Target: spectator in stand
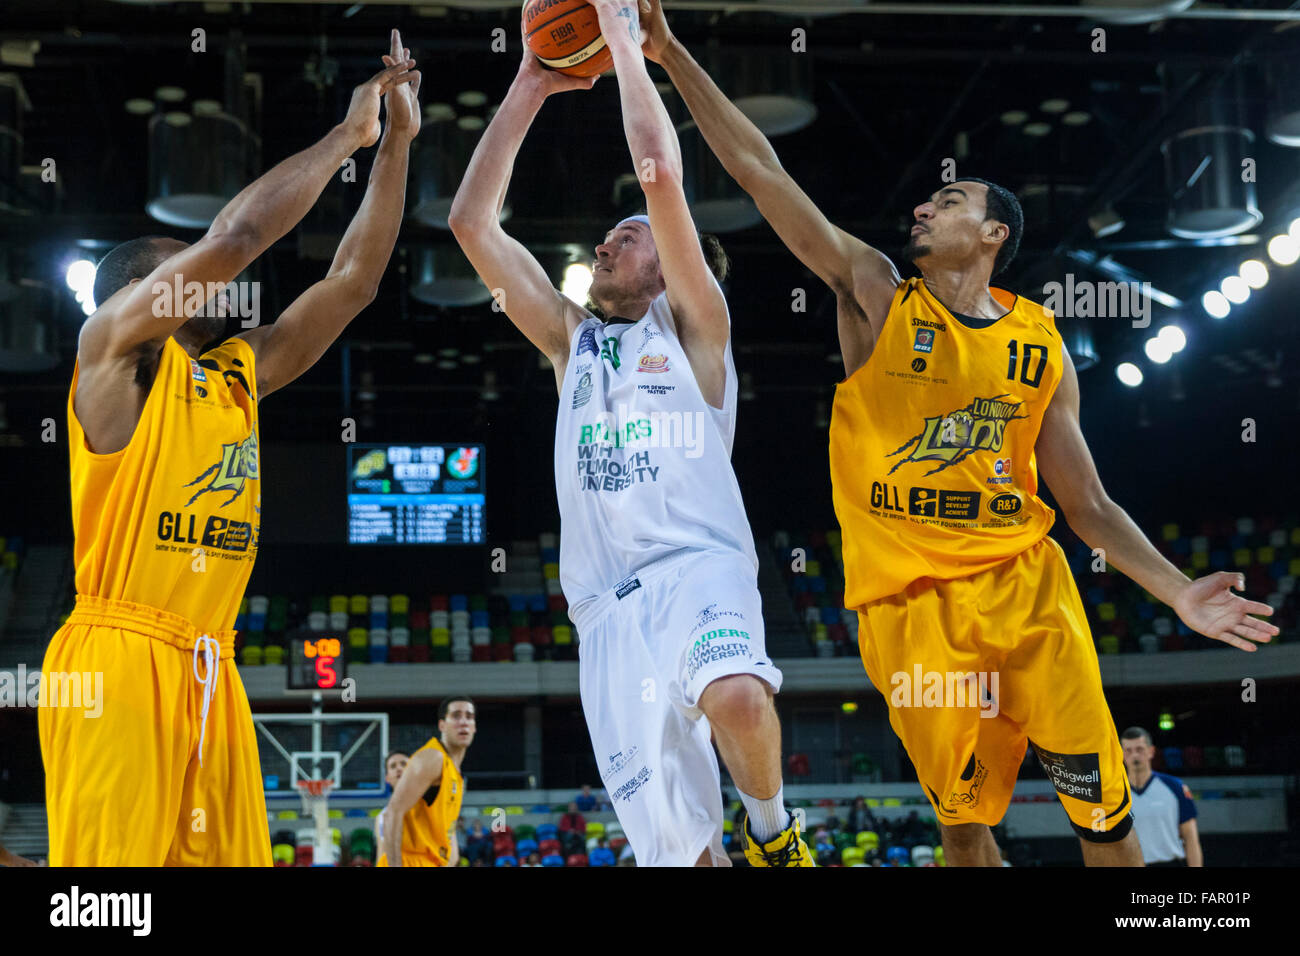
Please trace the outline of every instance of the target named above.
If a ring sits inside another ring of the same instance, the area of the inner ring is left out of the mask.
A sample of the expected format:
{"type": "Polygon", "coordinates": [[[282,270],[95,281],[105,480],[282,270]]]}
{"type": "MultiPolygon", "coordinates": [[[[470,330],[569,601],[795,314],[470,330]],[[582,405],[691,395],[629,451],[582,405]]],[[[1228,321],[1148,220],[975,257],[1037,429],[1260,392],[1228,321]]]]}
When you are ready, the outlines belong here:
{"type": "Polygon", "coordinates": [[[847,825],[847,832],[854,833],[876,830],[876,821],[867,804],[866,798],[859,796],[854,802],[848,816],[847,825]]]}
{"type": "Polygon", "coordinates": [[[595,811],[599,809],[599,802],[592,793],[590,785],[584,784],[582,787],[582,793],[576,797],[573,802],[577,810],[584,813],[595,811]]]}
{"type": "Polygon", "coordinates": [[[534,852],[529,854],[526,858],[520,865],[521,868],[526,868],[541,867],[540,857],[538,853],[534,852]]]}
{"type": "Polygon", "coordinates": [[[481,860],[486,864],[490,863],[492,858],[492,846],[490,838],[483,828],[481,821],[476,819],[471,824],[469,832],[464,842],[464,854],[470,861],[472,865],[481,860]]]}
{"type": "Polygon", "coordinates": [[[824,826],[817,830],[814,842],[814,852],[819,866],[825,866],[836,862],[837,851],[830,833],[824,826]]]}
{"type": "Polygon", "coordinates": [[[569,802],[568,811],[561,818],[558,827],[561,832],[571,831],[584,836],[587,828],[585,819],[579,811],[576,802],[569,802]]]}
{"type": "Polygon", "coordinates": [[[607,845],[606,838],[602,836],[597,839],[596,845],[590,852],[588,856],[589,866],[613,866],[617,863],[613,852],[607,845]]]}
{"type": "Polygon", "coordinates": [[[908,848],[922,844],[933,845],[934,841],[927,832],[926,823],[920,819],[917,811],[911,811],[905,821],[895,831],[895,842],[908,848]]]}

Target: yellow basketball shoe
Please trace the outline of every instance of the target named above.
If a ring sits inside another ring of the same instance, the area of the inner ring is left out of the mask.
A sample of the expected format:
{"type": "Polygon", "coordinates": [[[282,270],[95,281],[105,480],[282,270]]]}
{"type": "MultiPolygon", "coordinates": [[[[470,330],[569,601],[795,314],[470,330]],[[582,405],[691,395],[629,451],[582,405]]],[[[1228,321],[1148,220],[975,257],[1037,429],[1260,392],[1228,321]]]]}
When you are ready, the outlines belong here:
{"type": "Polygon", "coordinates": [[[816,863],[805,842],[801,837],[798,818],[794,813],[790,813],[790,821],[786,829],[766,843],[759,843],[750,831],[748,814],[743,821],[743,831],[745,839],[745,857],[752,867],[815,867],[816,863]]]}

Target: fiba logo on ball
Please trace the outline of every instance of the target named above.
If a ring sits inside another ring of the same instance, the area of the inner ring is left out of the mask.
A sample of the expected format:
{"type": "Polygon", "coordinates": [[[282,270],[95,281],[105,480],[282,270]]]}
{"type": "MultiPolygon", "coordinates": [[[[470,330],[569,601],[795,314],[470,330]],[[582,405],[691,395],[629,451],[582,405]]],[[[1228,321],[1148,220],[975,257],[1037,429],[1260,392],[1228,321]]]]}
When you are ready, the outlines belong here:
{"type": "Polygon", "coordinates": [[[913,372],[920,373],[925,371],[927,364],[924,358],[918,357],[911,362],[911,368],[913,372]]]}

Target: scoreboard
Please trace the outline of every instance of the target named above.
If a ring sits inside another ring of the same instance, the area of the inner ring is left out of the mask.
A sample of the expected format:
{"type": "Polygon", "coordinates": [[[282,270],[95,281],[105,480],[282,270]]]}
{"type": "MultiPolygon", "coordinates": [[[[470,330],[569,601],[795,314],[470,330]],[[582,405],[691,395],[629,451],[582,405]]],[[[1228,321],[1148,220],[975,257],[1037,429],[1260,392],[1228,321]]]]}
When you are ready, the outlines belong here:
{"type": "Polygon", "coordinates": [[[401,544],[482,544],[485,540],[484,445],[428,444],[422,445],[348,444],[348,539],[350,544],[396,545],[401,544]]]}

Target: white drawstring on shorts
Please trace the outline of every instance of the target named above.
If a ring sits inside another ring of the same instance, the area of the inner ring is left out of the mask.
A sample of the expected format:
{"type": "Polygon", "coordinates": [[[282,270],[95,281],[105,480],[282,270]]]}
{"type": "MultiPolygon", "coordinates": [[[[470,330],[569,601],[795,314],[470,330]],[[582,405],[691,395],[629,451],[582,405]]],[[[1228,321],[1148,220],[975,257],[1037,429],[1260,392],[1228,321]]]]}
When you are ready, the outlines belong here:
{"type": "Polygon", "coordinates": [[[220,646],[218,641],[205,634],[199,637],[195,642],[192,662],[194,677],[202,683],[204,687],[201,716],[201,728],[199,754],[200,766],[203,766],[203,749],[206,726],[210,706],[219,672],[220,646]],[[198,665],[200,649],[202,649],[205,665],[205,675],[200,675],[198,665]]]}

